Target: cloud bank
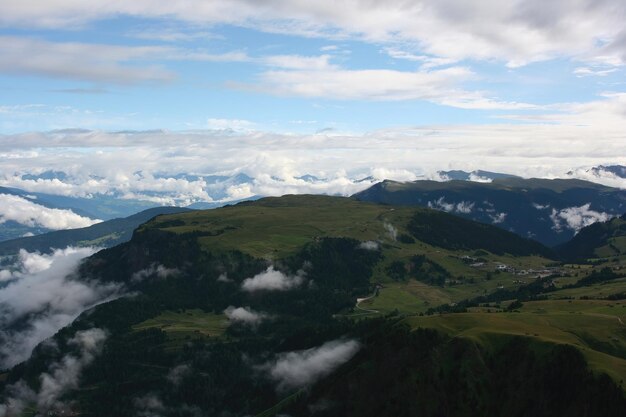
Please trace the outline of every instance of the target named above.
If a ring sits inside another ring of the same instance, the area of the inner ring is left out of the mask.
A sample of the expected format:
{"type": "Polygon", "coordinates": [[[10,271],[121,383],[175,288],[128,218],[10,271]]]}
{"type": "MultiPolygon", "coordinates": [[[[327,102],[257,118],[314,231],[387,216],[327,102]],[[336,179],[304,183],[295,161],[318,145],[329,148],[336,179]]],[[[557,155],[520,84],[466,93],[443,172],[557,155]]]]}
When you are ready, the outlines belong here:
{"type": "Polygon", "coordinates": [[[290,352],[280,354],[272,361],[260,366],[271,378],[277,382],[277,388],[280,392],[303,387],[311,384],[329,374],[356,354],[361,346],[359,342],[354,340],[334,340],[317,347],[302,351],[290,352]]]}
{"type": "Polygon", "coordinates": [[[15,195],[5,194],[0,194],[0,224],[10,221],[14,221],[25,226],[36,227],[42,227],[53,230],[69,229],[87,227],[102,221],[98,219],[92,219],[78,215],[70,210],[49,208],[32,202],[24,198],[15,195]]]}
{"type": "Polygon", "coordinates": [[[58,249],[48,256],[20,251],[19,260],[13,268],[3,270],[0,274],[4,285],[0,287],[0,368],[8,368],[27,359],[36,345],[55,334],[58,330],[72,322],[77,316],[87,309],[103,301],[120,295],[121,288],[115,284],[103,284],[96,282],[78,281],[73,274],[82,259],[94,253],[95,248],[67,248],[62,250],[58,249]]]}

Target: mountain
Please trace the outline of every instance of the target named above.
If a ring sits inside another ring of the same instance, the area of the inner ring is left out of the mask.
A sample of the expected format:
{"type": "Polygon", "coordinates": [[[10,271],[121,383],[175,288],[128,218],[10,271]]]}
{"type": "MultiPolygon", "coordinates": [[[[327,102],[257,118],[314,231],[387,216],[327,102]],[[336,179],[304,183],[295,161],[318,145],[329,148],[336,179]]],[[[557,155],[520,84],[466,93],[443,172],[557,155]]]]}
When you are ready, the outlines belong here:
{"type": "Polygon", "coordinates": [[[565,260],[583,262],[587,259],[592,258],[609,258],[624,255],[626,255],[626,214],[606,222],[597,222],[584,228],[573,238],[569,241],[555,248],[558,254],[565,260]]]}
{"type": "Polygon", "coordinates": [[[626,166],[618,165],[605,165],[607,166],[599,165],[601,166],[594,167],[589,170],[592,173],[598,176],[602,176],[607,174],[611,174],[617,177],[626,179],[626,166]]]}
{"type": "Polygon", "coordinates": [[[626,210],[626,191],[580,180],[568,179],[540,179],[500,178],[488,183],[482,183],[456,180],[444,182],[426,181],[405,182],[384,181],[352,196],[359,200],[398,205],[413,205],[433,208],[453,213],[462,217],[489,224],[514,232],[524,237],[532,238],[548,246],[553,246],[568,241],[582,228],[596,221],[608,220],[612,217],[622,215],[626,210]]]}
{"type": "Polygon", "coordinates": [[[128,217],[109,220],[84,228],[48,232],[39,235],[19,238],[0,242],[0,256],[13,255],[23,249],[29,252],[35,252],[48,253],[52,250],[71,246],[75,247],[86,246],[111,247],[129,240],[135,228],[158,215],[186,212],[191,210],[186,208],[174,207],[154,207],[128,217]]]}
{"type": "Polygon", "coordinates": [[[451,170],[449,171],[438,171],[438,173],[442,179],[449,180],[480,181],[486,182],[491,181],[495,179],[510,178],[521,178],[515,175],[479,170],[475,170],[470,172],[459,170],[451,170]]]}
{"type": "MultiPolygon", "coordinates": [[[[626,337],[621,330],[619,300],[575,300],[563,298],[573,290],[592,296],[594,288],[567,287],[598,271],[557,268],[546,247],[509,232],[430,209],[376,204],[347,198],[303,195],[261,199],[216,209],[158,216],[137,228],[131,240],[87,257],[59,288],[45,281],[48,298],[38,290],[39,281],[15,275],[13,284],[0,289],[0,296],[21,282],[35,298],[14,296],[8,300],[25,313],[4,324],[0,337],[0,360],[7,365],[15,337],[39,328],[51,309],[79,302],[90,291],[102,297],[85,305],[87,310],[34,349],[31,357],[23,363],[8,365],[0,377],[0,408],[9,415],[160,416],[238,415],[265,416],[426,416],[511,415],[621,416],[626,408],[626,397],[618,381],[626,376],[626,337]],[[572,334],[572,324],[585,323],[584,334],[572,334]]],[[[619,293],[624,277],[615,272],[604,272],[603,295],[619,293]]]]}
{"type": "Polygon", "coordinates": [[[94,223],[98,217],[90,212],[84,210],[75,205],[65,204],[53,196],[27,192],[23,190],[12,188],[0,187],[0,241],[39,234],[58,228],[80,227],[94,223]]]}

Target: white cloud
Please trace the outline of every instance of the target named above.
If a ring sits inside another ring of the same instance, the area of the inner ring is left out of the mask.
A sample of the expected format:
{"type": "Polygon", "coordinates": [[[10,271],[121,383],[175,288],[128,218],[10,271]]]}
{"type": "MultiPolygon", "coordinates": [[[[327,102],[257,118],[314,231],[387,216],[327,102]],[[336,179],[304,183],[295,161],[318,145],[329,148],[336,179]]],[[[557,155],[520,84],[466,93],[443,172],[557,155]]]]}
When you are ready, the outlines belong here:
{"type": "Polygon", "coordinates": [[[474,204],[475,203],[471,202],[462,201],[456,205],[456,212],[467,214],[471,213],[474,207],[474,204]]]}
{"type": "Polygon", "coordinates": [[[440,197],[440,198],[434,201],[428,201],[428,207],[448,212],[453,212],[467,214],[471,213],[473,211],[475,203],[474,202],[462,201],[458,203],[450,203],[446,202],[444,197],[440,197]]]}
{"type": "Polygon", "coordinates": [[[223,282],[227,283],[229,282],[233,282],[233,280],[229,278],[228,277],[226,273],[221,273],[217,279],[218,282],[223,282]]]}
{"type": "Polygon", "coordinates": [[[161,279],[165,279],[171,276],[175,276],[181,273],[177,268],[168,268],[163,265],[154,263],[149,267],[138,271],[134,273],[130,279],[134,282],[140,282],[146,279],[154,276],[161,279]]]}
{"type": "Polygon", "coordinates": [[[69,341],[69,345],[77,347],[80,355],[76,356],[69,354],[65,356],[57,363],[51,365],[49,373],[43,373],[40,377],[41,385],[39,390],[37,403],[39,410],[48,410],[62,407],[62,404],[58,402],[59,398],[69,390],[78,388],[80,375],[84,367],[91,363],[100,352],[103,344],[107,337],[106,331],[98,328],[94,328],[88,330],[76,332],[75,336],[69,341]]]}
{"type": "Polygon", "coordinates": [[[46,339],[71,322],[83,311],[103,301],[120,295],[120,286],[113,284],[102,284],[95,282],[78,281],[73,275],[81,260],[95,252],[93,248],[68,248],[61,250],[55,250],[51,255],[42,255],[21,250],[19,262],[9,272],[8,284],[0,289],[0,367],[12,366],[28,358],[33,348],[39,343],[46,339]],[[20,324],[18,329],[13,327],[16,323],[20,324]]]}
{"type": "Polygon", "coordinates": [[[454,107],[473,109],[527,109],[536,107],[530,104],[511,102],[504,102],[488,97],[482,92],[465,90],[459,87],[461,83],[475,78],[475,74],[465,67],[451,67],[435,70],[404,71],[385,69],[345,69],[328,64],[328,56],[316,57],[282,57],[281,66],[288,70],[272,70],[261,73],[259,84],[250,86],[233,84],[233,86],[262,91],[270,94],[311,98],[325,98],[341,100],[373,100],[377,101],[424,100],[454,107]]]}
{"type": "Polygon", "coordinates": [[[573,72],[577,77],[596,76],[604,77],[618,70],[616,68],[606,68],[602,69],[590,67],[576,67],[573,72]]]}
{"type": "Polygon", "coordinates": [[[70,210],[49,208],[32,202],[19,196],[7,194],[0,194],[0,224],[10,221],[14,221],[23,225],[34,227],[43,227],[48,229],[57,230],[87,227],[102,221],[97,219],[96,220],[81,216],[76,214],[70,210]]]}
{"type": "Polygon", "coordinates": [[[0,73],[19,75],[33,75],[75,80],[121,84],[129,84],[145,81],[168,82],[176,78],[175,73],[162,67],[162,61],[236,62],[245,62],[250,60],[246,53],[239,51],[233,51],[215,54],[204,51],[182,49],[169,46],[136,46],[101,44],[74,42],[54,42],[28,37],[0,36],[0,54],[4,57],[0,62],[0,73]]]}
{"type": "Polygon", "coordinates": [[[58,413],[65,414],[67,408],[60,399],[65,394],[69,391],[79,387],[80,377],[83,369],[91,363],[100,352],[107,337],[107,332],[98,328],[93,328],[88,330],[78,331],[68,343],[78,350],[77,354],[68,354],[64,356],[57,362],[50,364],[47,372],[42,373],[39,377],[40,382],[39,391],[35,392],[22,380],[6,388],[8,396],[4,404],[0,404],[0,415],[12,416],[21,415],[25,408],[35,406],[39,416],[49,413],[58,413]]]}
{"type": "Polygon", "coordinates": [[[304,70],[324,70],[331,69],[336,67],[330,63],[330,55],[312,56],[288,55],[275,55],[263,58],[262,61],[267,66],[287,69],[304,70]]]}
{"type": "Polygon", "coordinates": [[[4,2],[0,8],[0,25],[7,26],[67,28],[81,27],[89,22],[123,15],[141,18],[164,18],[198,25],[217,24],[232,24],[269,32],[339,39],[349,38],[409,48],[418,45],[423,54],[453,60],[470,59],[499,60],[513,67],[536,61],[562,57],[623,63],[625,53],[623,23],[626,13],[626,5],[618,0],[555,0],[548,3],[538,0],[459,2],[455,0],[442,0],[438,2],[393,0],[383,2],[366,0],[337,1],[278,0],[267,2],[236,0],[225,2],[210,2],[194,0],[156,4],[148,0],[136,0],[132,2],[115,2],[95,0],[88,3],[72,0],[39,1],[25,0],[18,2],[4,2]]]}
{"type": "Polygon", "coordinates": [[[590,209],[590,203],[588,203],[579,207],[571,207],[559,210],[553,209],[550,218],[554,224],[553,229],[560,232],[563,228],[567,228],[573,230],[577,233],[581,229],[594,223],[599,221],[604,222],[609,220],[613,217],[610,213],[598,212],[590,209]]]}
{"type": "Polygon", "coordinates": [[[266,290],[269,291],[283,291],[292,289],[298,287],[303,284],[305,274],[303,270],[299,270],[296,275],[286,275],[270,266],[267,270],[252,277],[244,280],[241,287],[244,291],[251,292],[266,290]]]}
{"type": "Polygon", "coordinates": [[[241,131],[245,132],[253,130],[255,124],[252,122],[247,120],[233,119],[225,119],[209,118],[207,121],[207,126],[209,129],[222,130],[241,131]]]}
{"type": "Polygon", "coordinates": [[[261,131],[125,132],[79,131],[62,131],[0,135],[0,185],[37,192],[86,197],[97,193],[160,199],[160,203],[183,204],[198,201],[229,201],[259,195],[282,195],[288,193],[320,193],[349,195],[371,186],[371,181],[356,182],[366,177],[407,181],[423,178],[439,178],[436,172],[441,170],[460,169],[470,172],[476,169],[509,173],[525,177],[571,177],[597,181],[615,187],[626,188],[626,180],[612,175],[597,175],[584,169],[576,169],[568,176],[572,168],[595,166],[599,164],[625,164],[624,145],[626,94],[605,94],[592,103],[572,103],[553,112],[534,116],[523,115],[526,123],[467,125],[441,125],[391,128],[363,133],[303,134],[282,134],[261,131]],[[20,176],[26,173],[41,173],[42,168],[66,172],[70,179],[28,180],[20,176]],[[189,174],[231,176],[244,173],[254,178],[244,181],[221,180],[212,182],[199,177],[179,177],[182,168],[189,174]],[[297,177],[310,174],[324,180],[306,181],[297,177]]]}
{"type": "Polygon", "coordinates": [[[375,251],[379,250],[380,246],[378,242],[374,241],[365,241],[360,243],[358,247],[365,250],[375,251]]]}
{"type": "Polygon", "coordinates": [[[493,215],[489,215],[489,216],[491,219],[493,224],[498,224],[503,223],[506,219],[507,213],[501,212],[503,213],[498,213],[493,215]]]}
{"type": "Polygon", "coordinates": [[[253,326],[257,326],[264,320],[268,318],[268,314],[257,312],[248,307],[238,307],[230,306],[224,310],[224,313],[231,322],[237,322],[247,324],[253,326]]]}
{"type": "Polygon", "coordinates": [[[277,390],[282,391],[298,388],[312,384],[317,380],[329,374],[356,354],[360,348],[359,342],[352,340],[336,340],[325,343],[318,347],[302,351],[289,352],[278,355],[276,359],[261,366],[278,385],[277,390]]]}
{"type": "Polygon", "coordinates": [[[185,364],[181,364],[174,367],[168,373],[167,378],[170,382],[176,386],[180,384],[180,383],[186,376],[190,374],[192,369],[189,365],[185,364]]]}
{"type": "Polygon", "coordinates": [[[138,412],[138,417],[158,417],[162,415],[167,409],[163,403],[160,397],[153,393],[145,394],[145,395],[134,400],[134,404],[138,412]]]}
{"type": "Polygon", "coordinates": [[[398,232],[397,228],[395,227],[390,223],[385,221],[383,224],[384,228],[388,235],[391,240],[395,241],[397,240],[398,232]]]}
{"type": "Polygon", "coordinates": [[[45,75],[51,77],[126,84],[146,80],[168,81],[174,79],[174,74],[164,69],[154,65],[143,65],[138,67],[125,64],[130,61],[166,55],[169,51],[163,47],[145,46],[144,47],[78,43],[58,43],[30,38],[0,36],[0,53],[4,56],[0,63],[0,72],[5,73],[23,75],[45,75]]]}

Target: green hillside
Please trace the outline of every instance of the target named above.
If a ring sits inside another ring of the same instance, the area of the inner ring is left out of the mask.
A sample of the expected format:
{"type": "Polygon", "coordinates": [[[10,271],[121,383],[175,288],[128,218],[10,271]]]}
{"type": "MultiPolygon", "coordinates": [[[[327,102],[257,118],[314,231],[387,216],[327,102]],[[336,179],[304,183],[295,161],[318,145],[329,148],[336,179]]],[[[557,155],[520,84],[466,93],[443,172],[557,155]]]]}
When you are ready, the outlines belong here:
{"type": "Polygon", "coordinates": [[[626,215],[615,218],[607,222],[598,222],[584,228],[573,238],[564,244],[555,249],[561,257],[570,261],[576,261],[583,262],[590,258],[612,258],[626,255],[626,215]]]}
{"type": "Polygon", "coordinates": [[[492,182],[484,183],[455,180],[442,182],[421,180],[410,182],[398,182],[386,180],[354,195],[355,199],[393,205],[403,205],[429,207],[452,213],[464,218],[496,226],[526,238],[531,238],[551,247],[565,243],[575,235],[579,226],[573,227],[564,219],[572,214],[587,210],[612,216],[623,214],[626,197],[626,191],[586,181],[571,179],[546,179],[510,177],[508,178],[495,178],[492,182]]]}
{"type": "MultiPolygon", "coordinates": [[[[82,372],[80,389],[67,390],[62,397],[65,415],[106,416],[162,415],[166,416],[229,415],[393,416],[406,415],[445,416],[553,415],[620,416],[626,408],[626,398],[619,382],[624,376],[626,337],[621,326],[625,278],[618,263],[609,268],[557,264],[544,246],[502,230],[428,209],[374,204],[347,198],[316,196],[284,196],[210,210],[157,216],[137,229],[129,242],[98,252],[82,263],[76,279],[124,288],[125,296],[95,306],[34,351],[30,360],[0,375],[0,405],[15,393],[11,387],[24,386],[40,394],[42,375],[60,367],[69,354],[78,357],[77,336],[99,328],[107,338],[82,372]]],[[[59,410],[46,408],[32,396],[21,400],[42,413],[59,410]]]]}

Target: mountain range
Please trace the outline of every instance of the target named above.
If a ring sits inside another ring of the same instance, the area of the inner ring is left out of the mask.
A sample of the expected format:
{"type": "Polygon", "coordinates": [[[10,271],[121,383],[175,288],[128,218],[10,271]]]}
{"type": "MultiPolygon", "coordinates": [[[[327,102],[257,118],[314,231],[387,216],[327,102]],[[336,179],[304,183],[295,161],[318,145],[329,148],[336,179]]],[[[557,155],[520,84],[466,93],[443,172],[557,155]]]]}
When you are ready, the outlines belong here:
{"type": "Polygon", "coordinates": [[[568,179],[526,179],[515,177],[493,179],[490,183],[454,180],[444,182],[428,181],[400,182],[384,181],[354,195],[357,200],[397,205],[413,205],[432,208],[452,213],[462,217],[494,225],[526,237],[534,239],[548,246],[554,246],[566,242],[585,226],[597,221],[606,221],[613,217],[622,215],[626,210],[626,190],[609,187],[587,181],[568,179]]]}
{"type": "MultiPolygon", "coordinates": [[[[156,216],[136,229],[130,241],[89,255],[64,279],[33,266],[39,256],[4,281],[10,284],[0,289],[8,314],[2,318],[0,361],[6,369],[0,376],[0,407],[11,415],[168,416],[230,415],[374,416],[422,415],[427,416],[512,415],[622,416],[626,408],[623,380],[626,376],[626,337],[623,332],[626,257],[620,253],[592,264],[561,264],[550,248],[505,230],[429,208],[374,203],[341,197],[294,195],[242,203],[221,208],[156,216]],[[31,355],[24,353],[31,340],[39,340],[31,355]],[[56,324],[58,331],[52,334],[41,331],[56,324]]],[[[65,265],[73,253],[53,253],[65,265]]],[[[622,230],[615,219],[606,227],[622,230]]]]}

